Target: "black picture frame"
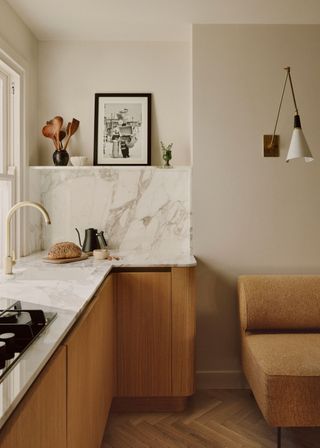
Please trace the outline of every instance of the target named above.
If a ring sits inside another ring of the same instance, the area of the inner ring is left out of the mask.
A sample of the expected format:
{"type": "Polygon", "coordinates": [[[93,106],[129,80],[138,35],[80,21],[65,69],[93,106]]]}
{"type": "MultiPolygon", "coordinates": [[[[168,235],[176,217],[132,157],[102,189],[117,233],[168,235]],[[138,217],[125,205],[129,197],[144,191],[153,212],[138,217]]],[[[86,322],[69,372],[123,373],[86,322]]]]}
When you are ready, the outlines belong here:
{"type": "Polygon", "coordinates": [[[151,93],[95,93],[95,100],[94,125],[94,166],[146,166],[151,164],[151,93]]]}

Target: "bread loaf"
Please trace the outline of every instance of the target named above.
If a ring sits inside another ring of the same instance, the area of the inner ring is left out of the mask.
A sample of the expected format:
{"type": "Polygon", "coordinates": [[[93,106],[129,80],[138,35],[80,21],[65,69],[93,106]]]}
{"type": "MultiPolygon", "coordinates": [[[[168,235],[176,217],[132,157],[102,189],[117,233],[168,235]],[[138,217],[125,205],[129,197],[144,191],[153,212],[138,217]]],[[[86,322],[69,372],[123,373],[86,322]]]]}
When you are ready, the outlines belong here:
{"type": "Polygon", "coordinates": [[[48,256],[49,259],[67,259],[80,257],[82,254],[80,247],[75,244],[71,242],[60,242],[62,243],[57,243],[55,244],[49,249],[48,256]]]}

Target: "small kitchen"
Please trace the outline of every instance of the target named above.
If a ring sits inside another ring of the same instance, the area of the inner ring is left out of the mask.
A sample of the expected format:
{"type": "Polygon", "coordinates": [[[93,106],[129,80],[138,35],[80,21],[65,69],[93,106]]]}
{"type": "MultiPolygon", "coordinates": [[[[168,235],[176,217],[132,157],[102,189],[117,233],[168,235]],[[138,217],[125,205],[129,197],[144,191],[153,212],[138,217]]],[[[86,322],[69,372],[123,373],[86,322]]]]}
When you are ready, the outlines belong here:
{"type": "MultiPolygon", "coordinates": [[[[69,106],[74,100],[71,82],[68,91],[60,94],[61,103],[57,104],[55,91],[61,91],[61,83],[40,76],[47,85],[42,92],[42,81],[39,85],[40,109],[46,104],[50,110],[39,110],[37,156],[31,148],[29,165],[25,170],[25,196],[20,198],[30,201],[11,210],[6,221],[11,233],[4,242],[5,253],[0,284],[2,297],[0,323],[1,334],[11,334],[11,352],[3,350],[0,371],[1,416],[0,445],[4,448],[25,446],[26,441],[34,448],[100,448],[109,414],[113,412],[147,412],[182,411],[195,390],[195,277],[196,261],[192,254],[191,241],[191,168],[188,164],[188,152],[181,151],[185,130],[182,125],[186,112],[182,112],[169,136],[169,119],[162,124],[164,137],[159,138],[156,115],[162,107],[158,90],[164,87],[157,81],[153,82],[148,93],[127,93],[128,87],[116,94],[99,94],[97,79],[83,94],[84,104],[70,110],[69,106]],[[21,219],[26,224],[21,238],[16,225],[21,219]],[[169,144],[169,138],[175,139],[173,147],[169,144]],[[12,249],[18,250],[16,262],[12,249]]],[[[117,78],[113,84],[114,91],[122,88],[117,78]]],[[[162,98],[171,94],[162,90],[162,98]]]]}
{"type": "MultiPolygon", "coordinates": [[[[297,0],[278,2],[222,1],[182,2],[117,2],[65,2],[0,0],[0,448],[146,448],[274,446],[317,448],[320,440],[319,429],[292,427],[285,421],[271,424],[263,415],[270,403],[288,410],[281,386],[274,395],[267,393],[273,370],[262,382],[252,358],[243,368],[243,353],[249,360],[250,350],[243,350],[251,329],[243,312],[244,327],[240,333],[238,284],[240,276],[319,275],[319,162],[319,75],[320,10],[317,1],[303,8],[297,0]],[[303,135],[312,163],[296,160],[285,163],[291,135],[303,135]],[[252,384],[253,379],[264,406],[259,405],[252,384]]],[[[286,367],[286,357],[266,349],[278,370],[286,367]]],[[[301,343],[302,352],[316,371],[319,365],[301,343]]],[[[299,396],[320,405],[302,384],[299,396]]],[[[271,311],[272,317],[289,319],[285,300],[283,314],[271,311]]],[[[297,288],[297,313],[304,309],[305,297],[299,300],[297,288]]],[[[292,360],[294,369],[310,365],[292,360]]],[[[309,416],[296,405],[294,415],[309,416]]],[[[308,308],[313,327],[317,315],[308,308]]],[[[261,305],[256,300],[257,317],[261,317],[261,305]]],[[[315,406],[315,423],[320,414],[315,406]]]]}
{"type": "MultiPolygon", "coordinates": [[[[1,268],[0,293],[0,447],[5,448],[100,448],[110,413],[182,411],[195,390],[195,277],[196,261],[192,253],[190,140],[188,99],[185,95],[189,74],[186,45],[177,43],[168,54],[165,43],[150,49],[147,44],[137,44],[134,48],[106,43],[105,49],[94,43],[92,49],[76,44],[73,58],[66,60],[52,48],[50,58],[21,22],[20,24],[21,46],[29,63],[24,72],[24,60],[18,58],[12,109],[22,107],[17,98],[24,81],[28,87],[26,95],[27,114],[21,118],[26,121],[27,133],[21,165],[12,175],[12,183],[17,181],[15,199],[1,216],[11,232],[0,240],[5,256],[1,268]],[[171,82],[153,76],[150,70],[121,80],[128,54],[135,55],[137,64],[146,67],[155,48],[159,58],[157,66],[173,63],[178,70],[170,75],[171,82]],[[107,62],[101,55],[113,51],[117,71],[104,80],[107,62]],[[90,66],[78,52],[88,51],[85,60],[94,55],[95,62],[90,66]],[[60,243],[68,244],[68,253],[59,258],[60,243]],[[166,111],[169,106],[176,117],[174,127],[166,111]],[[77,83],[72,80],[74,71],[78,72],[77,83]],[[171,104],[173,94],[180,103],[171,104]],[[53,64],[46,74],[47,63],[53,64]],[[39,81],[36,85],[32,71],[39,81]]],[[[5,8],[8,20],[15,18],[13,11],[5,8]]],[[[19,160],[13,139],[13,158],[19,160]]],[[[1,54],[8,67],[11,60],[1,54]]],[[[12,50],[3,45],[10,55],[16,56],[12,50]]],[[[12,74],[8,72],[8,88],[12,74]]]]}
{"type": "MultiPolygon", "coordinates": [[[[116,126],[110,126],[110,120],[104,120],[100,139],[95,134],[94,165],[88,165],[86,156],[69,156],[67,146],[71,138],[81,127],[81,121],[74,118],[64,126],[63,116],[56,116],[42,126],[42,135],[53,142],[53,165],[28,167],[28,201],[17,202],[8,212],[5,222],[6,232],[1,280],[0,343],[0,374],[1,424],[0,445],[4,448],[25,446],[26,441],[33,447],[57,447],[92,448],[101,446],[110,412],[175,412],[184,410],[195,389],[195,273],[196,261],[191,250],[191,168],[170,166],[173,145],[166,146],[161,142],[164,165],[150,167],[150,132],[152,95],[148,93],[147,124],[143,120],[144,114],[130,124],[117,118],[116,126]],[[24,211],[28,230],[25,250],[29,255],[15,259],[12,238],[15,234],[14,219],[19,211],[24,211]],[[124,131],[134,143],[122,157],[118,146],[112,143],[112,133],[122,135],[124,131]],[[137,157],[143,158],[144,144],[147,149],[144,164],[137,157]],[[110,157],[109,163],[100,163],[103,157],[110,157]],[[120,164],[129,157],[134,163],[120,164]]],[[[129,102],[145,95],[119,95],[122,102],[129,101],[126,111],[140,107],[129,102]]],[[[104,116],[110,113],[109,105],[104,104],[104,116]]]]}

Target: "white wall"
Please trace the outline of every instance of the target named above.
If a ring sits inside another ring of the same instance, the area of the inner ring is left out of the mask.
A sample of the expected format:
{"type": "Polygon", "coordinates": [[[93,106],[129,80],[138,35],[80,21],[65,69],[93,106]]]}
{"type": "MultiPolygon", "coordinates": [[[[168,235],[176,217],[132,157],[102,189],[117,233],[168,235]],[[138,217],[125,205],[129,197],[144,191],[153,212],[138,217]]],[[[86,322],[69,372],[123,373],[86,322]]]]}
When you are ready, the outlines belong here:
{"type": "Polygon", "coordinates": [[[74,117],[80,119],[80,127],[69,147],[71,155],[87,155],[92,163],[93,156],[94,102],[94,94],[106,92],[151,92],[153,96],[152,119],[152,164],[156,165],[160,163],[159,139],[169,143],[174,142],[173,165],[185,165],[190,163],[191,129],[191,56],[190,45],[186,43],[116,43],[52,42],[39,42],[39,142],[40,160],[42,165],[52,164],[52,142],[40,135],[41,129],[45,122],[56,115],[62,115],[67,122],[74,117]]]}
{"type": "Polygon", "coordinates": [[[0,0],[0,49],[4,52],[22,67],[25,72],[26,92],[26,145],[27,157],[31,164],[38,164],[37,139],[38,130],[37,127],[37,102],[38,56],[38,43],[36,39],[29,29],[11,8],[4,0],[0,0]]]}
{"type": "Polygon", "coordinates": [[[239,346],[236,283],[238,274],[255,273],[319,273],[320,265],[320,135],[319,116],[320,94],[320,26],[300,26],[200,25],[193,28],[193,107],[194,136],[193,203],[194,251],[199,260],[198,303],[198,370],[202,371],[201,382],[213,384],[224,375],[224,382],[236,379],[239,368],[239,346]],[[283,67],[290,64],[303,127],[316,161],[308,165],[301,160],[284,163],[293,125],[293,103],[288,89],[279,123],[281,141],[281,158],[262,158],[262,135],[272,132],[285,74],[283,67]]]}

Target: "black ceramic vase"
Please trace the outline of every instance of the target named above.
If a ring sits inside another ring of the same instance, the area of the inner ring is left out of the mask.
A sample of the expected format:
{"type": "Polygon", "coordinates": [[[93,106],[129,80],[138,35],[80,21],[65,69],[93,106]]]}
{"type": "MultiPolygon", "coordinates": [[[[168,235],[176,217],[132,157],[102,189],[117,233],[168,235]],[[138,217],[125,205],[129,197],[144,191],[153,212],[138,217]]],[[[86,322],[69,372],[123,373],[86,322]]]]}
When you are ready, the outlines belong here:
{"type": "Polygon", "coordinates": [[[69,159],[69,155],[67,151],[63,149],[59,150],[56,150],[53,154],[53,161],[55,166],[66,166],[68,163],[69,159]]]}

